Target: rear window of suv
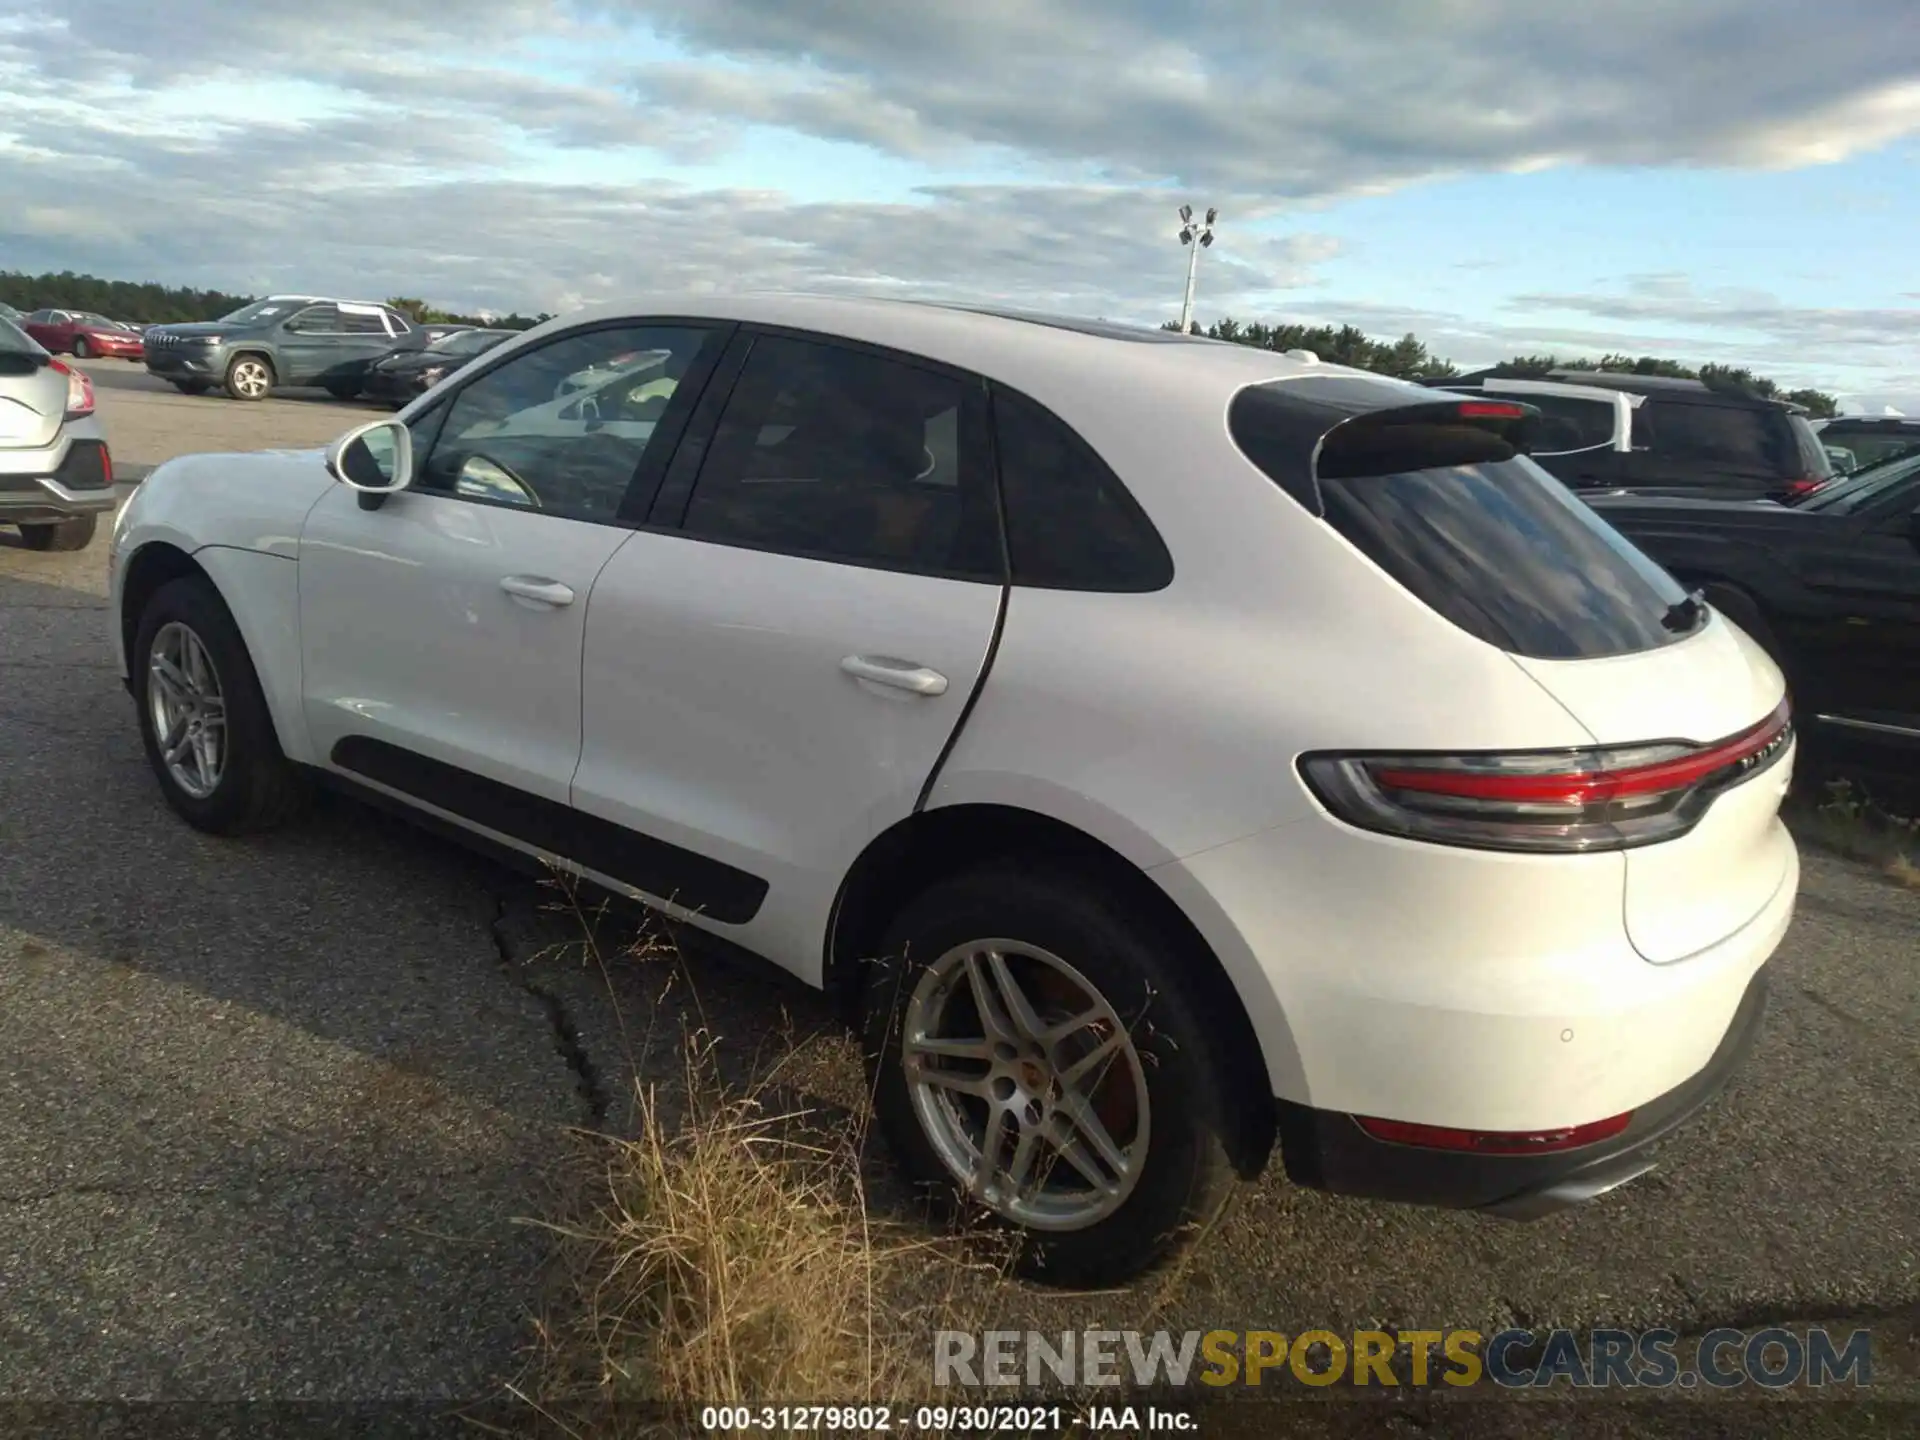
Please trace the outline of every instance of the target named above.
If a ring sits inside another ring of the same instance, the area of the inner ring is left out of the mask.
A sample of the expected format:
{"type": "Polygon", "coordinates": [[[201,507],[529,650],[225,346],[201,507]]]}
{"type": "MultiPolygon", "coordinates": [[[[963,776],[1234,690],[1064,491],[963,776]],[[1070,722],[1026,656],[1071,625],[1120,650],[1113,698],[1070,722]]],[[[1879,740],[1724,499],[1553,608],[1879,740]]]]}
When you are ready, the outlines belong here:
{"type": "MultiPolygon", "coordinates": [[[[1311,494],[1323,519],[1417,599],[1464,631],[1517,656],[1554,660],[1586,659],[1647,651],[1681,640],[1698,622],[1686,622],[1683,587],[1517,448],[1511,427],[1447,418],[1438,406],[1421,405],[1419,420],[1386,409],[1363,413],[1327,433],[1320,445],[1311,494]]],[[[1296,427],[1262,411],[1291,406],[1285,383],[1248,386],[1229,407],[1229,429],[1242,452],[1298,501],[1304,497],[1296,476],[1299,457],[1275,453],[1274,438],[1296,427]]]]}
{"type": "Polygon", "coordinates": [[[1804,454],[1791,414],[1783,410],[1737,405],[1679,402],[1653,395],[1633,413],[1633,444],[1657,451],[1666,460],[1786,479],[1831,474],[1822,447],[1817,463],[1804,454]],[[1809,463],[1820,465],[1810,472],[1809,463]]]}

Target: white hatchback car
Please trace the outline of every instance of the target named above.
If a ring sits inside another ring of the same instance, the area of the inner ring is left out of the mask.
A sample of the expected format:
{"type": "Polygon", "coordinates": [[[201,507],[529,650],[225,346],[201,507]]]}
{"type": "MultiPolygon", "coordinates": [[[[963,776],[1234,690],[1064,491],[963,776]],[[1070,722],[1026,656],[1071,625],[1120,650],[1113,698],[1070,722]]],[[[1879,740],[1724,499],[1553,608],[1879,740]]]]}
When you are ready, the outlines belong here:
{"type": "Polygon", "coordinates": [[[1280,1145],[1289,1176],[1336,1192],[1532,1216],[1594,1196],[1650,1168],[1649,1149],[1718,1090],[1758,1029],[1766,970],[1794,909],[1799,859],[1778,815],[1794,752],[1782,677],[1770,660],[1525,457],[1531,409],[1164,332],[897,301],[679,298],[551,320],[326,452],[189,456],[161,466],[122,510],[113,537],[113,634],[162,793],[192,825],[226,834],[285,819],[317,778],[646,902],[845,997],[865,1035],[880,1122],[913,1179],[1019,1227],[1028,1270],[1063,1283],[1114,1282],[1161,1260],[1280,1145]],[[671,399],[617,430],[603,407],[560,426],[551,405],[563,378],[633,350],[666,351],[671,399]]]}

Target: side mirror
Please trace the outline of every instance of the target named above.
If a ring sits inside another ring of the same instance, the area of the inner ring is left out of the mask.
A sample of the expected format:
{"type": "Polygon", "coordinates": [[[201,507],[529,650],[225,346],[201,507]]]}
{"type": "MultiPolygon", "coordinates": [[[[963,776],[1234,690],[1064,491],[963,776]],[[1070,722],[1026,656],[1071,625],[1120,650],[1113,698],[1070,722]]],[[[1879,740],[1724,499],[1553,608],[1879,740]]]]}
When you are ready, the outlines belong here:
{"type": "Polygon", "coordinates": [[[407,427],[397,420],[383,419],[353,429],[336,441],[327,451],[325,466],[334,479],[358,493],[362,509],[378,509],[388,496],[409,488],[412,478],[411,434],[407,427]]]}

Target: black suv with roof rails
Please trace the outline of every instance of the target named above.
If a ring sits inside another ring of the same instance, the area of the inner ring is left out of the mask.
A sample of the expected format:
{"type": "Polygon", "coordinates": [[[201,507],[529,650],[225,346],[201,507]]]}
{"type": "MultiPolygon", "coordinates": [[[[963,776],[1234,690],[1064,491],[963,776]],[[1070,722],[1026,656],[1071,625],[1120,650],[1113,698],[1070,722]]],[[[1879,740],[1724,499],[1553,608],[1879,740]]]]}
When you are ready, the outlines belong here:
{"type": "Polygon", "coordinates": [[[1428,380],[1424,384],[1458,393],[1497,395],[1530,405],[1541,413],[1531,458],[1580,493],[1627,491],[1645,494],[1724,499],[1788,499],[1811,492],[1834,477],[1833,463],[1801,406],[1711,388],[1700,381],[1612,372],[1557,370],[1544,379],[1499,378],[1486,373],[1428,380]]]}
{"type": "Polygon", "coordinates": [[[143,334],[143,357],[147,370],[188,394],[203,394],[218,386],[233,400],[258,401],[284,386],[318,386],[342,400],[359,395],[371,363],[397,349],[420,348],[427,342],[420,327],[389,305],[282,294],[255,301],[216,321],[154,326],[143,334]]]}

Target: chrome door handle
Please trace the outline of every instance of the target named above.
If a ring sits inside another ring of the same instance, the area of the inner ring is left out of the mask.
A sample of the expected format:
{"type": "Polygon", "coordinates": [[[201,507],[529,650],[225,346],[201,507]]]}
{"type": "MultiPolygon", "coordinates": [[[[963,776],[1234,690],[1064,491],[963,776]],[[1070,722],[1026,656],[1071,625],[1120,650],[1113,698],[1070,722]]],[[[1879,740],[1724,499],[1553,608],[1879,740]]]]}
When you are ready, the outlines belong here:
{"type": "Polygon", "coordinates": [[[575,592],[565,584],[541,577],[529,576],[507,576],[500,580],[500,588],[511,597],[543,607],[558,608],[572,604],[575,599],[575,592]]]}
{"type": "Polygon", "coordinates": [[[925,696],[939,696],[947,690],[948,682],[944,675],[927,667],[889,657],[872,657],[850,654],[840,662],[840,669],[854,678],[925,696]]]}

